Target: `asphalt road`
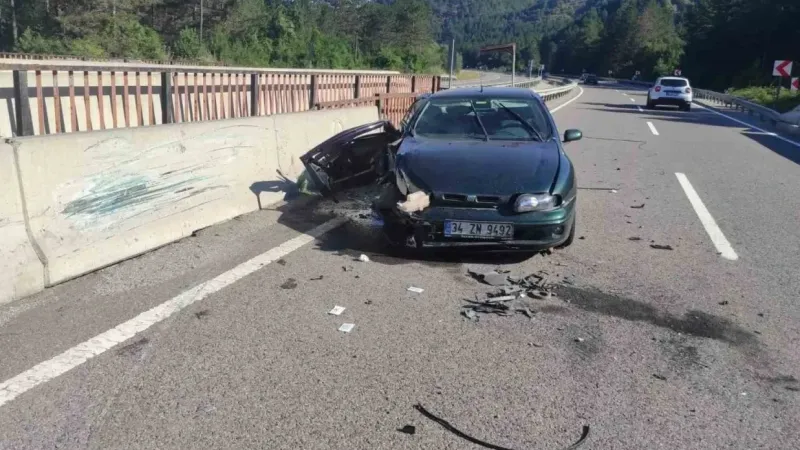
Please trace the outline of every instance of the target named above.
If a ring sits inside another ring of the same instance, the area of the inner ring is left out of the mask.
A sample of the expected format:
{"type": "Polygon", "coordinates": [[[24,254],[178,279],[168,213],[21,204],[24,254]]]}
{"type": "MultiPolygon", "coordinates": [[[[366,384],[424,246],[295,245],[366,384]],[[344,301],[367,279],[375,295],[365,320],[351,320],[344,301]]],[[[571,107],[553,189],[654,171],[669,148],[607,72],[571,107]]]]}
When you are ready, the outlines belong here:
{"type": "Polygon", "coordinates": [[[95,448],[480,449],[420,414],[413,406],[418,403],[471,436],[513,449],[562,449],[578,439],[584,424],[592,429],[581,449],[792,449],[800,436],[799,293],[800,145],[743,125],[708,109],[643,111],[643,92],[616,85],[589,87],[554,114],[560,129],[581,128],[585,138],[566,147],[579,175],[579,237],[571,247],[546,256],[488,257],[465,255],[390,257],[381,252],[374,233],[358,215],[361,197],[355,194],[344,203],[299,202],[261,211],[200,231],[193,237],[0,308],[0,380],[12,380],[0,385],[0,449],[95,448]],[[557,296],[529,302],[536,316],[482,316],[476,324],[459,315],[464,300],[491,290],[467,276],[467,269],[485,270],[500,267],[518,276],[547,271],[557,296]],[[115,346],[105,333],[116,326],[116,333],[144,330],[115,346]],[[322,235],[315,227],[345,217],[348,222],[322,235]],[[179,311],[169,316],[145,313],[164,304],[179,311]],[[336,304],[346,308],[341,317],[327,314],[336,304]],[[351,333],[336,331],[345,322],[356,324],[351,333]],[[416,427],[413,435],[396,431],[408,424],[416,427]],[[672,250],[652,249],[651,244],[672,246],[672,250]],[[406,290],[411,286],[425,289],[419,295],[406,290]],[[302,237],[312,229],[320,238],[302,237]],[[371,262],[356,260],[363,252],[371,262]]]}

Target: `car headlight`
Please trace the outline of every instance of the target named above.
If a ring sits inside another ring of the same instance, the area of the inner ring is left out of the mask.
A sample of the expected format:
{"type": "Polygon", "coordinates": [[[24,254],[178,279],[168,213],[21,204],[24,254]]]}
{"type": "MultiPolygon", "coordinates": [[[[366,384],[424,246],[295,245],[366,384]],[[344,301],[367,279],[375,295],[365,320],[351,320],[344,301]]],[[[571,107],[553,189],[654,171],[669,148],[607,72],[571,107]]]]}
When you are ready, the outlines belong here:
{"type": "Polygon", "coordinates": [[[545,211],[553,209],[560,205],[561,200],[559,196],[555,196],[548,194],[522,194],[515,200],[514,209],[517,212],[522,212],[545,211]]]}

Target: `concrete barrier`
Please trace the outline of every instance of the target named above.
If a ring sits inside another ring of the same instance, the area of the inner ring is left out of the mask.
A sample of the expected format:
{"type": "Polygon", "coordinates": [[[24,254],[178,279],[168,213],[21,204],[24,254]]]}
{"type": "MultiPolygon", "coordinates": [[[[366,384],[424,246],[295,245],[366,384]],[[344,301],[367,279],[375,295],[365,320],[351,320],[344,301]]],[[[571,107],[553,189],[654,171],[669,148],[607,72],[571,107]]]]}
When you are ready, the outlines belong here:
{"type": "Polygon", "coordinates": [[[0,141],[0,178],[3,182],[0,192],[0,304],[41,291],[44,286],[44,267],[37,254],[27,232],[23,203],[15,160],[13,146],[0,141]]]}
{"type": "Polygon", "coordinates": [[[379,120],[377,107],[356,107],[277,115],[273,116],[275,121],[278,167],[282,174],[294,181],[305,170],[299,158],[302,154],[334,135],[349,128],[379,120]],[[306,149],[299,153],[298,149],[306,149]]]}
{"type": "Polygon", "coordinates": [[[46,285],[56,284],[143,253],[187,236],[194,231],[229,219],[282,199],[303,169],[298,157],[339,130],[378,119],[377,108],[368,107],[238,119],[17,138],[9,141],[16,149],[33,243],[41,250],[46,285]]]}

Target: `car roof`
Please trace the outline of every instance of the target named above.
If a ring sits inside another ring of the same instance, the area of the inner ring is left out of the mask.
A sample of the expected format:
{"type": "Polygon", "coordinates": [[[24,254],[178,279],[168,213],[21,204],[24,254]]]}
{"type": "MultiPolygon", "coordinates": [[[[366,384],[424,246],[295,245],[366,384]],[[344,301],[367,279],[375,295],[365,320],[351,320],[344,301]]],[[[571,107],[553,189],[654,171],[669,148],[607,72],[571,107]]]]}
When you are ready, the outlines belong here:
{"type": "Polygon", "coordinates": [[[496,98],[498,97],[510,99],[528,99],[539,98],[538,94],[528,88],[506,87],[471,87],[469,88],[462,88],[441,90],[433,94],[428,98],[432,99],[437,98],[473,98],[477,99],[496,98]]]}

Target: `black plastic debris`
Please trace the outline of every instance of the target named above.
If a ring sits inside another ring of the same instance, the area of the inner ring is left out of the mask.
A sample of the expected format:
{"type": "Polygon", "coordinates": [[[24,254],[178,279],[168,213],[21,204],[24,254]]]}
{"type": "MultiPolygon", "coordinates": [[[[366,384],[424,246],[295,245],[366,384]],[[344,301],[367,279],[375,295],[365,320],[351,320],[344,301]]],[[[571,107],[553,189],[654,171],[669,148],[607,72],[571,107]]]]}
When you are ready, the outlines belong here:
{"type": "MultiPolygon", "coordinates": [[[[439,417],[430,412],[420,404],[417,404],[413,407],[425,417],[435,422],[448,431],[465,440],[482,447],[494,450],[512,450],[514,449],[493,444],[474,437],[469,435],[455,427],[446,420],[439,417]]],[[[590,433],[590,426],[584,425],[579,439],[575,442],[563,450],[572,450],[576,449],[586,441],[590,433]]]]}
{"type": "Polygon", "coordinates": [[[654,249],[665,250],[674,250],[672,246],[670,245],[651,244],[650,247],[654,249]]]}
{"type": "Polygon", "coordinates": [[[402,433],[410,435],[414,435],[416,431],[416,430],[415,426],[411,425],[406,425],[396,431],[398,431],[402,433]]]}
{"type": "Polygon", "coordinates": [[[290,278],[280,286],[283,289],[295,289],[298,285],[297,281],[293,278],[290,278]]]}
{"type": "Polygon", "coordinates": [[[645,204],[643,203],[640,205],[632,205],[631,208],[636,209],[640,209],[644,208],[645,204]]]}
{"type": "Polygon", "coordinates": [[[284,259],[280,259],[276,261],[276,263],[282,266],[286,266],[287,264],[287,263],[284,259]]]}
{"type": "Polygon", "coordinates": [[[639,237],[629,237],[628,240],[633,241],[638,241],[643,240],[639,237]]]}
{"type": "Polygon", "coordinates": [[[726,300],[724,301],[722,301],[717,304],[722,305],[724,306],[729,304],[730,303],[726,300]]]}
{"type": "Polygon", "coordinates": [[[653,377],[657,379],[662,381],[666,381],[668,379],[664,376],[659,374],[653,374],[653,377]]]}

